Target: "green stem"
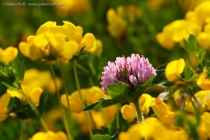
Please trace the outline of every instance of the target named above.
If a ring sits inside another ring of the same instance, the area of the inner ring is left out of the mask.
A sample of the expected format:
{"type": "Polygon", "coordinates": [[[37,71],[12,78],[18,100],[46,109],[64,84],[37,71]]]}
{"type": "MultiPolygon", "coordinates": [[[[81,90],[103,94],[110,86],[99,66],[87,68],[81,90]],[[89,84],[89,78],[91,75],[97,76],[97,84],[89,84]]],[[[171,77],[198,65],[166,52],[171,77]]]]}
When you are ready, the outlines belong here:
{"type": "Polygon", "coordinates": [[[144,120],[142,118],[142,113],[139,106],[138,98],[133,102],[136,108],[137,114],[137,123],[138,123],[144,120]]]}
{"type": "Polygon", "coordinates": [[[117,129],[120,128],[119,121],[119,115],[120,109],[120,105],[118,103],[117,108],[117,113],[116,111],[117,115],[116,113],[116,120],[117,118],[116,123],[117,129]]]}
{"type": "Polygon", "coordinates": [[[103,108],[99,110],[101,111],[101,112],[105,122],[105,124],[108,128],[109,122],[107,116],[103,108]]]}
{"type": "Polygon", "coordinates": [[[56,81],[56,77],[54,69],[51,63],[50,65],[50,69],[51,73],[54,83],[55,89],[59,103],[59,106],[62,112],[62,117],[63,121],[67,134],[69,140],[74,140],[74,137],[71,135],[70,130],[71,129],[69,124],[69,127],[68,124],[68,119],[65,113],[64,107],[62,105],[60,98],[60,93],[59,93],[56,81]]]}
{"type": "MultiPolygon", "coordinates": [[[[80,99],[82,104],[83,110],[85,107],[85,106],[83,98],[81,93],[79,81],[76,68],[76,62],[74,59],[73,69],[75,78],[76,84],[79,94],[80,99]]],[[[91,139],[93,137],[93,133],[91,128],[90,121],[89,120],[86,112],[84,112],[86,121],[87,123],[88,128],[90,135],[91,139]]]]}
{"type": "Polygon", "coordinates": [[[39,120],[45,130],[45,131],[49,131],[49,130],[43,119],[40,115],[37,109],[31,100],[28,96],[22,89],[21,85],[19,83],[19,86],[20,90],[25,97],[31,108],[33,110],[37,117],[38,115],[39,119],[39,120]]]}

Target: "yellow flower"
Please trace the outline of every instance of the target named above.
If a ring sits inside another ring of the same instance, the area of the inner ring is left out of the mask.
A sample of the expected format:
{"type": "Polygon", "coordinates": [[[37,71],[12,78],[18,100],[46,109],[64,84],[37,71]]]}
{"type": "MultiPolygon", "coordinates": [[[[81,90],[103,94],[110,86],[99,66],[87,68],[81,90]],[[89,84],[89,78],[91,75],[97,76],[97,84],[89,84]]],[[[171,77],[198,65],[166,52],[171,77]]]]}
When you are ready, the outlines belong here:
{"type": "Polygon", "coordinates": [[[130,105],[123,105],[123,107],[121,109],[122,117],[126,120],[130,122],[134,121],[137,116],[136,115],[136,111],[135,107],[133,103],[130,103],[130,105]]]}
{"type": "MultiPolygon", "coordinates": [[[[82,89],[80,90],[84,101],[86,105],[88,105],[96,102],[101,98],[103,97],[110,98],[109,96],[106,96],[101,88],[94,86],[90,88],[82,89]]],[[[70,106],[74,106],[70,108],[72,112],[76,112],[78,113],[82,111],[82,106],[78,91],[73,92],[70,96],[69,94],[70,106]]],[[[64,93],[61,97],[61,101],[64,106],[64,107],[68,108],[68,105],[66,100],[66,96],[64,93]]]]}
{"type": "Polygon", "coordinates": [[[207,71],[205,67],[203,70],[203,71],[199,76],[198,81],[197,79],[197,84],[201,89],[205,90],[209,90],[210,88],[210,79],[206,79],[207,75],[207,71]]]}
{"type": "Polygon", "coordinates": [[[74,14],[86,12],[89,10],[89,1],[87,0],[82,0],[79,2],[76,0],[52,0],[50,1],[55,2],[63,4],[64,5],[58,6],[54,6],[54,7],[59,15],[62,16],[62,17],[67,15],[68,14],[74,14]]]}
{"type": "MultiPolygon", "coordinates": [[[[207,0],[203,2],[196,6],[195,9],[189,14],[194,15],[191,17],[194,17],[195,20],[196,18],[197,23],[201,26],[202,26],[206,23],[210,23],[210,14],[209,10],[210,6],[210,1],[207,0]]],[[[193,21],[193,19],[193,18],[188,18],[191,16],[188,17],[187,16],[187,20],[193,21]]]]}
{"type": "Polygon", "coordinates": [[[181,76],[180,74],[184,71],[185,63],[184,59],[183,60],[182,58],[178,60],[174,60],[167,64],[165,71],[165,75],[169,82],[174,82],[178,80],[181,76]]]}
{"type": "Polygon", "coordinates": [[[40,26],[40,27],[37,31],[36,36],[29,36],[27,40],[27,42],[21,42],[19,45],[20,50],[23,55],[31,59],[32,60],[37,60],[41,59],[44,61],[56,62],[57,58],[59,57],[65,60],[69,60],[73,58],[73,56],[78,56],[81,50],[88,52],[94,46],[95,42],[95,38],[93,34],[89,33],[85,34],[84,37],[82,35],[83,31],[82,27],[78,26],[76,26],[70,22],[66,21],[63,21],[64,25],[60,26],[55,24],[57,23],[55,22],[49,21],[40,26]]]}
{"type": "Polygon", "coordinates": [[[119,140],[133,140],[146,139],[151,140],[149,139],[156,140],[169,140],[167,139],[171,138],[171,133],[168,133],[171,131],[169,131],[162,125],[160,121],[159,122],[156,118],[150,117],[145,120],[146,121],[139,123],[141,124],[136,124],[130,127],[127,132],[121,132],[118,137],[119,140]]]}
{"type": "Polygon", "coordinates": [[[154,102],[151,106],[154,112],[160,120],[164,125],[172,125],[174,120],[175,113],[169,110],[166,105],[163,101],[159,101],[157,97],[156,102],[154,102]]]}
{"type": "Polygon", "coordinates": [[[50,131],[46,132],[38,132],[35,134],[34,134],[30,140],[67,140],[67,137],[65,133],[61,131],[55,132],[57,133],[50,131]]]}
{"type": "Polygon", "coordinates": [[[116,13],[114,9],[109,9],[107,12],[107,18],[108,24],[109,24],[107,28],[109,32],[113,37],[117,37],[117,38],[121,36],[125,31],[126,29],[127,23],[120,14],[120,10],[122,6],[121,7],[119,6],[117,11],[116,13]]]}
{"type": "Polygon", "coordinates": [[[205,140],[210,138],[210,126],[209,128],[210,124],[210,114],[207,112],[206,112],[201,115],[201,119],[200,124],[198,128],[198,132],[201,139],[205,140]]]}
{"type": "Polygon", "coordinates": [[[176,43],[180,43],[180,44],[183,48],[183,39],[187,40],[190,34],[197,36],[197,34],[201,31],[201,27],[197,24],[196,23],[184,20],[176,20],[171,23],[167,25],[164,27],[162,32],[158,34],[157,34],[156,38],[159,43],[165,48],[169,50],[173,49],[174,44],[176,43]]]}
{"type": "Polygon", "coordinates": [[[0,122],[4,121],[7,117],[7,114],[9,111],[7,107],[10,101],[10,95],[6,93],[7,94],[3,94],[0,99],[0,122]]]}
{"type": "Polygon", "coordinates": [[[139,99],[139,104],[142,111],[147,114],[149,113],[150,109],[149,110],[151,103],[156,99],[152,97],[148,94],[145,93],[143,94],[142,95],[139,99]]]}
{"type": "MultiPolygon", "coordinates": [[[[42,88],[38,87],[36,87],[31,90],[27,87],[24,85],[22,85],[22,89],[25,94],[28,95],[31,100],[34,104],[36,106],[40,105],[39,104],[40,98],[43,91],[42,88]]],[[[12,97],[16,97],[20,99],[24,104],[25,102],[25,96],[19,91],[15,90],[7,89],[7,93],[12,97]]]]}
{"type": "MultiPolygon", "coordinates": [[[[70,108],[72,113],[78,113],[82,112],[82,105],[79,97],[79,93],[77,92],[78,91],[74,92],[70,95],[68,96],[70,103],[70,108]]],[[[64,107],[67,108],[68,108],[68,104],[66,96],[66,94],[63,94],[61,97],[61,101],[64,107]]]]}
{"type": "Polygon", "coordinates": [[[210,32],[210,23],[206,24],[204,27],[204,31],[198,34],[197,39],[200,45],[202,45],[205,49],[209,50],[210,48],[210,34],[209,36],[210,32]]]}
{"type": "Polygon", "coordinates": [[[4,51],[1,47],[0,50],[0,61],[3,61],[7,66],[9,63],[9,62],[15,59],[18,53],[18,50],[15,48],[11,46],[7,47],[4,51]]]}
{"type": "MultiPolygon", "coordinates": [[[[30,69],[29,69],[25,71],[24,78],[22,82],[22,84],[29,88],[30,89],[32,89],[36,87],[40,87],[47,91],[47,92],[51,94],[55,93],[55,87],[54,82],[51,76],[50,71],[40,71],[34,68],[30,69]]],[[[61,78],[55,77],[57,78],[55,78],[58,90],[60,90],[62,86],[62,82],[61,78]]]]}
{"type": "Polygon", "coordinates": [[[101,41],[97,39],[95,43],[93,48],[91,49],[90,50],[91,53],[99,57],[100,57],[103,51],[103,45],[101,41]]]}

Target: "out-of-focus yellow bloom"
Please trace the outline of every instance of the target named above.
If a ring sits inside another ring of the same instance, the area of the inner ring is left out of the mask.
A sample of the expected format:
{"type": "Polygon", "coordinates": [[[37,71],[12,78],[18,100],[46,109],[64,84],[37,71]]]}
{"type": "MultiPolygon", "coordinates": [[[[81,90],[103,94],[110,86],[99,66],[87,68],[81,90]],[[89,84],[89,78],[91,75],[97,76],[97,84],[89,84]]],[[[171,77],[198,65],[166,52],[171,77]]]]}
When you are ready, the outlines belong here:
{"type": "Polygon", "coordinates": [[[199,76],[198,81],[197,79],[197,84],[201,89],[205,90],[209,90],[210,88],[210,79],[206,79],[207,77],[207,69],[205,68],[204,67],[203,71],[199,76]]]}
{"type": "Polygon", "coordinates": [[[103,45],[101,41],[97,39],[95,43],[93,48],[91,49],[90,50],[91,53],[99,57],[100,57],[103,51],[103,45]]]}
{"type": "Polygon", "coordinates": [[[206,112],[202,114],[201,117],[200,126],[199,124],[198,131],[199,135],[202,140],[205,140],[210,138],[210,126],[209,128],[210,124],[210,114],[207,112],[206,112]]]}
{"type": "Polygon", "coordinates": [[[123,107],[121,109],[122,117],[126,120],[130,122],[134,121],[137,116],[136,115],[136,109],[133,103],[130,103],[130,105],[123,105],[123,107]]]}
{"type": "Polygon", "coordinates": [[[156,38],[157,40],[161,45],[163,47],[169,50],[173,49],[175,43],[180,43],[181,46],[183,46],[183,39],[187,40],[190,34],[197,36],[197,34],[201,31],[201,27],[197,24],[196,23],[184,20],[176,20],[169,24],[164,27],[162,32],[157,34],[156,38]]]}
{"type": "Polygon", "coordinates": [[[187,11],[192,10],[198,5],[203,2],[208,0],[186,0],[182,1],[184,0],[179,0],[179,4],[183,10],[187,11]]]}
{"type": "Polygon", "coordinates": [[[9,111],[7,107],[10,101],[10,95],[6,93],[7,94],[3,94],[0,99],[0,122],[4,121],[7,117],[7,114],[9,111]]]}
{"type": "Polygon", "coordinates": [[[153,10],[157,10],[161,8],[161,6],[165,4],[168,0],[148,0],[148,5],[149,9],[153,10]]]}
{"type": "Polygon", "coordinates": [[[205,49],[209,50],[210,48],[210,23],[206,24],[204,27],[204,31],[198,34],[197,39],[200,45],[202,45],[205,49]]]}
{"type": "MultiPolygon", "coordinates": [[[[127,24],[125,20],[120,16],[119,11],[118,9],[117,12],[116,13],[114,9],[109,9],[107,12],[107,18],[108,24],[109,24],[107,28],[109,32],[112,36],[117,38],[119,37],[125,32],[127,24]]],[[[119,9],[121,8],[117,8],[119,9]]]]}
{"type": "Polygon", "coordinates": [[[113,9],[112,8],[107,11],[107,18],[108,26],[107,28],[109,32],[113,37],[120,38],[126,31],[127,24],[131,23],[131,24],[135,22],[136,18],[140,16],[140,13],[136,7],[137,6],[131,5],[130,5],[126,7],[119,5],[121,6],[118,6],[116,11],[113,9]],[[124,20],[127,19],[129,20],[124,20]]]}
{"type": "MultiPolygon", "coordinates": [[[[52,80],[51,75],[49,71],[40,71],[34,68],[30,69],[29,69],[25,71],[24,78],[22,82],[22,84],[29,88],[30,89],[32,89],[36,87],[40,87],[47,91],[47,92],[51,94],[55,93],[55,87],[53,79],[52,80]]],[[[56,82],[58,90],[60,90],[62,86],[62,82],[61,78],[56,77],[56,82]]]]}
{"type": "Polygon", "coordinates": [[[151,117],[150,117],[145,120],[146,121],[139,123],[141,124],[136,124],[130,127],[127,132],[121,132],[118,137],[119,140],[133,140],[146,139],[151,140],[149,139],[156,140],[167,140],[171,138],[171,136],[172,132],[168,131],[167,130],[162,123],[155,118],[151,117]]]}
{"type": "MultiPolygon", "coordinates": [[[[104,108],[103,109],[104,112],[102,112],[102,110],[95,111],[91,111],[87,114],[91,113],[92,117],[93,120],[95,124],[97,129],[101,129],[101,126],[106,126],[105,119],[103,115],[105,115],[107,118],[109,123],[114,118],[117,110],[117,106],[115,105],[114,105],[104,108]]],[[[88,130],[87,123],[86,121],[84,112],[79,112],[81,113],[72,113],[72,115],[77,121],[80,126],[80,127],[82,131],[82,132],[87,134],[89,132],[88,130]]],[[[94,125],[92,121],[91,121],[91,126],[93,130],[94,126],[94,125]]],[[[91,117],[90,119],[90,115],[87,116],[89,116],[89,120],[91,120],[91,117]]]]}
{"type": "Polygon", "coordinates": [[[160,120],[164,125],[169,125],[167,126],[173,125],[173,124],[175,113],[169,110],[166,105],[163,101],[159,101],[157,97],[156,102],[154,102],[151,106],[154,112],[160,120]]]}
{"type": "MultiPolygon", "coordinates": [[[[22,89],[24,93],[28,95],[31,100],[34,104],[36,106],[40,105],[39,104],[40,98],[43,91],[42,88],[38,87],[36,87],[31,90],[27,87],[24,85],[22,85],[22,89]]],[[[12,97],[16,97],[20,99],[23,103],[25,102],[25,98],[23,94],[19,91],[8,89],[7,88],[7,93],[12,97]]]]}
{"type": "Polygon", "coordinates": [[[4,51],[1,47],[0,50],[0,61],[3,61],[7,66],[9,63],[9,62],[15,59],[18,53],[18,50],[14,47],[11,46],[7,47],[4,51]]]}
{"type": "Polygon", "coordinates": [[[170,82],[174,82],[178,80],[181,76],[179,75],[184,71],[185,63],[185,62],[183,58],[178,59],[180,60],[174,60],[167,64],[165,71],[165,75],[168,81],[170,82]]]}
{"type": "Polygon", "coordinates": [[[76,26],[70,22],[66,21],[63,21],[64,25],[60,26],[55,24],[57,23],[55,22],[49,21],[40,26],[40,27],[37,31],[36,36],[29,36],[27,40],[27,42],[21,42],[19,45],[20,50],[23,55],[31,59],[32,60],[37,60],[41,59],[44,61],[56,62],[57,58],[59,57],[65,60],[71,60],[73,56],[78,55],[81,50],[88,52],[93,47],[95,42],[95,38],[93,34],[89,33],[85,34],[84,37],[82,35],[83,31],[82,27],[78,26],[76,26]]]}
{"type": "Polygon", "coordinates": [[[179,131],[175,131],[172,136],[173,139],[171,140],[189,140],[188,137],[188,133],[187,135],[186,131],[182,130],[177,130],[179,131]]]}
{"type": "Polygon", "coordinates": [[[149,108],[150,108],[152,102],[154,102],[155,98],[154,98],[148,94],[145,93],[143,94],[142,95],[139,99],[139,101],[140,109],[146,114],[148,114],[150,110],[149,108]]]}
{"type": "MultiPolygon", "coordinates": [[[[84,101],[86,105],[88,105],[96,102],[102,97],[110,98],[108,97],[107,97],[99,87],[94,86],[90,88],[82,89],[80,90],[84,101]]],[[[71,107],[71,111],[73,112],[77,112],[78,113],[82,111],[82,105],[80,100],[79,93],[80,92],[77,91],[73,92],[70,96],[69,94],[70,106],[72,106],[73,106],[73,108],[71,107]]],[[[66,99],[66,95],[64,93],[61,97],[61,101],[63,105],[67,108],[68,107],[66,99]]]]}
{"type": "Polygon", "coordinates": [[[57,3],[64,4],[60,6],[54,6],[57,12],[60,16],[66,16],[68,14],[73,14],[87,12],[89,9],[89,1],[87,0],[82,0],[79,2],[76,0],[50,0],[57,3]]]}
{"type": "MultiPolygon", "coordinates": [[[[82,112],[82,105],[80,100],[79,93],[77,92],[73,92],[72,94],[68,96],[70,103],[70,107],[72,108],[70,108],[72,113],[78,113],[82,112]]],[[[63,94],[61,97],[61,101],[64,107],[68,108],[68,103],[66,98],[66,94],[63,94]]],[[[81,91],[82,93],[82,90],[81,91]]]]}
{"type": "Polygon", "coordinates": [[[55,132],[57,133],[50,131],[46,132],[38,132],[35,134],[34,134],[30,140],[67,140],[67,137],[65,133],[61,131],[55,132]]]}
{"type": "Polygon", "coordinates": [[[189,12],[190,13],[187,13],[185,18],[190,21],[191,21],[195,22],[201,26],[202,26],[206,23],[210,23],[210,10],[209,12],[210,5],[210,1],[208,0],[205,1],[196,6],[194,10],[189,12]]]}
{"type": "MultiPolygon", "coordinates": [[[[206,110],[206,105],[208,108],[208,104],[210,101],[210,96],[209,98],[210,94],[210,90],[202,90],[198,91],[195,95],[195,97],[197,100],[196,102],[193,98],[192,100],[197,107],[200,107],[200,109],[202,112],[206,110]],[[199,103],[200,105],[197,104],[199,103]]],[[[189,112],[194,112],[194,108],[190,100],[189,100],[185,102],[185,106],[184,109],[189,112]]]]}

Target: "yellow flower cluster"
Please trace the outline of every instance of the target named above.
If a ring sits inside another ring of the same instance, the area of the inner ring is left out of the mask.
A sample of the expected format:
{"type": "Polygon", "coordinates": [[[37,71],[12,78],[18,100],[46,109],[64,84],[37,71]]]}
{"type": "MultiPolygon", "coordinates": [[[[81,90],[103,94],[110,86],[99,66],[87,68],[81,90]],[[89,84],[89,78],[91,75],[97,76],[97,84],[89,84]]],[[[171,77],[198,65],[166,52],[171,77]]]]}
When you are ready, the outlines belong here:
{"type": "Polygon", "coordinates": [[[131,6],[126,7],[119,5],[121,6],[118,6],[116,11],[113,9],[112,8],[107,11],[107,18],[108,24],[109,24],[107,28],[110,34],[114,37],[118,38],[126,32],[127,24],[130,23],[134,23],[136,19],[137,16],[139,16],[139,12],[135,6],[133,5],[129,5],[131,6]],[[128,17],[129,21],[124,20],[127,19],[124,17],[128,17]]]}
{"type": "MultiPolygon", "coordinates": [[[[36,87],[40,87],[47,91],[48,93],[53,94],[55,93],[55,86],[52,78],[51,77],[50,71],[40,71],[34,68],[30,69],[29,69],[25,71],[24,78],[22,82],[22,84],[29,88],[30,89],[32,89],[36,87]]],[[[57,77],[55,78],[58,90],[60,90],[62,86],[62,82],[61,78],[57,77]]]]}
{"type": "Polygon", "coordinates": [[[8,47],[4,50],[1,48],[0,49],[0,61],[3,61],[7,66],[9,63],[9,62],[15,59],[18,53],[18,52],[17,48],[10,46],[8,47]]]}
{"type": "Polygon", "coordinates": [[[7,117],[7,113],[9,112],[8,108],[7,108],[10,101],[10,95],[6,93],[2,95],[0,99],[0,122],[5,120],[7,117]]]}
{"type": "MultiPolygon", "coordinates": [[[[71,111],[73,116],[77,121],[80,125],[82,132],[87,133],[88,131],[87,123],[85,119],[85,115],[83,111],[82,110],[82,104],[79,96],[79,92],[77,91],[76,91],[69,95],[69,99],[71,108],[71,111]]],[[[104,117],[104,114],[108,121],[109,121],[113,119],[115,115],[116,111],[116,106],[110,106],[98,111],[92,111],[90,112],[92,116],[94,122],[93,121],[91,125],[93,128],[93,123],[95,123],[96,127],[100,130],[101,126],[105,126],[106,124],[104,117]]],[[[93,87],[84,89],[81,89],[81,93],[85,104],[88,105],[89,105],[96,102],[101,98],[110,98],[109,96],[105,95],[102,89],[98,87],[94,86],[93,87]]],[[[64,93],[61,97],[61,101],[64,106],[64,107],[68,108],[66,97],[66,96],[64,93]]],[[[88,117],[90,118],[90,116],[88,117]]],[[[92,119],[88,119],[90,120],[92,119]]]]}
{"type": "Polygon", "coordinates": [[[162,32],[157,34],[156,38],[157,40],[161,45],[163,47],[169,50],[173,49],[175,43],[180,43],[181,46],[183,46],[183,39],[187,40],[187,39],[191,33],[192,34],[197,37],[199,44],[208,49],[209,49],[210,45],[210,19],[210,10],[209,12],[210,5],[210,1],[203,1],[195,7],[193,11],[188,11],[185,15],[185,19],[177,20],[169,24],[164,27],[162,32]],[[203,28],[203,32],[202,30],[203,28]]]}
{"type": "Polygon", "coordinates": [[[178,129],[169,128],[163,125],[158,119],[153,117],[150,117],[145,120],[146,121],[139,123],[141,124],[136,124],[130,127],[127,132],[121,132],[119,135],[118,139],[121,140],[135,140],[140,139],[157,140],[167,140],[171,139],[176,140],[188,140],[188,138],[187,134],[184,130],[178,129]]]}
{"type": "Polygon", "coordinates": [[[196,23],[182,19],[183,20],[176,20],[169,24],[164,27],[162,32],[157,34],[156,38],[158,42],[159,42],[161,46],[169,50],[173,49],[175,43],[180,43],[181,46],[183,46],[183,39],[185,39],[187,40],[190,34],[197,36],[200,31],[201,31],[201,27],[196,23]]]}
{"type": "Polygon", "coordinates": [[[55,133],[56,132],[49,131],[47,132],[38,132],[35,134],[34,134],[30,140],[68,140],[66,134],[64,132],[60,131],[55,133]]]}
{"type": "Polygon", "coordinates": [[[32,60],[40,60],[46,61],[55,62],[60,58],[63,60],[69,60],[73,58],[73,56],[78,56],[81,51],[90,51],[91,48],[94,47],[95,42],[95,38],[93,34],[89,33],[85,34],[83,38],[82,32],[83,34],[83,30],[81,26],[76,26],[70,22],[66,21],[63,21],[64,25],[60,26],[55,24],[57,23],[55,22],[49,21],[40,26],[40,27],[37,31],[36,36],[30,36],[27,38],[27,42],[22,42],[19,44],[19,48],[22,54],[32,60]]]}

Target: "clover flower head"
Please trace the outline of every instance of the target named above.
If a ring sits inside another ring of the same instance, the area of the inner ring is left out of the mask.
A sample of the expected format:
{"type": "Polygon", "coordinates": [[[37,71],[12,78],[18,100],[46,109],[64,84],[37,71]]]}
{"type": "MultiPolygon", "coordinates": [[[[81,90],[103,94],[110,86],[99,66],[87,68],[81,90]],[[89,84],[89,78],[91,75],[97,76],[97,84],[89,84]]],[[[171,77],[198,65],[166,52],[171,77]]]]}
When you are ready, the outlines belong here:
{"type": "Polygon", "coordinates": [[[151,77],[157,74],[153,66],[149,63],[148,59],[138,54],[132,54],[131,57],[127,57],[127,58],[123,56],[121,57],[117,57],[115,61],[116,62],[108,62],[108,66],[105,66],[104,68],[104,72],[102,72],[102,83],[101,81],[102,89],[103,89],[106,94],[107,92],[107,85],[108,85],[120,82],[120,81],[125,83],[127,84],[130,91],[131,91],[135,90],[138,86],[139,85],[144,83],[151,77]]]}

